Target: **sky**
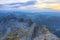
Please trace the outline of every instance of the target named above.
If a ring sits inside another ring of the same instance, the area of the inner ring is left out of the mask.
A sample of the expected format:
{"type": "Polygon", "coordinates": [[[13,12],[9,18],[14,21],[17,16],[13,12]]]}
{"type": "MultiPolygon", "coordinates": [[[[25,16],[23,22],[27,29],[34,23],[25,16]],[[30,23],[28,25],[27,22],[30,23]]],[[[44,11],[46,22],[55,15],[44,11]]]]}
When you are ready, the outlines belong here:
{"type": "Polygon", "coordinates": [[[60,11],[60,0],[0,0],[0,8],[6,8],[4,9],[9,8],[7,9],[18,8],[18,9],[27,10],[25,9],[30,10],[28,9],[32,10],[35,9],[33,10],[37,9],[41,9],[39,10],[44,9],[49,9],[56,10],[60,11]]]}

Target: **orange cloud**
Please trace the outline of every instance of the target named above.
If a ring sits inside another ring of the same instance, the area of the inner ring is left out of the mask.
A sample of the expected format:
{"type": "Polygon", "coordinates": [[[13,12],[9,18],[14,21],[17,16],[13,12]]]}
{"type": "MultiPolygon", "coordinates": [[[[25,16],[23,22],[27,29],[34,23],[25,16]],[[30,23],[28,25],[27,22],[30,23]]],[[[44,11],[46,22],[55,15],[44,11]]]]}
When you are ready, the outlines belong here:
{"type": "Polygon", "coordinates": [[[48,7],[56,10],[60,10],[60,4],[51,4],[46,7],[48,7]]]}
{"type": "Polygon", "coordinates": [[[50,4],[44,3],[40,3],[42,4],[36,4],[35,7],[40,8],[50,8],[56,10],[60,10],[60,4],[56,3],[50,4]]]}

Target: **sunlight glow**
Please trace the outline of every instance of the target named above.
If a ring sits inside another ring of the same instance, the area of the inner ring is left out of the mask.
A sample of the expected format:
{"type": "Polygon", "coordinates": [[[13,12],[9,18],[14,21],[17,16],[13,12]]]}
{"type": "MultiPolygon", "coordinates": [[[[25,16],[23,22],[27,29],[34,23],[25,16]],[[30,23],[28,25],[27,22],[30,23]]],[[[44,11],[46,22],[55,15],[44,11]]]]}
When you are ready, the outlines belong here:
{"type": "Polygon", "coordinates": [[[42,3],[44,4],[36,4],[35,7],[40,8],[51,8],[55,10],[60,10],[60,4],[54,4],[56,3],[52,4],[48,4],[42,3]]]}
{"type": "Polygon", "coordinates": [[[37,0],[36,4],[34,6],[38,8],[50,8],[56,10],[60,10],[60,3],[58,3],[58,0],[37,0]],[[49,4],[49,2],[50,2],[50,3],[49,4]]]}

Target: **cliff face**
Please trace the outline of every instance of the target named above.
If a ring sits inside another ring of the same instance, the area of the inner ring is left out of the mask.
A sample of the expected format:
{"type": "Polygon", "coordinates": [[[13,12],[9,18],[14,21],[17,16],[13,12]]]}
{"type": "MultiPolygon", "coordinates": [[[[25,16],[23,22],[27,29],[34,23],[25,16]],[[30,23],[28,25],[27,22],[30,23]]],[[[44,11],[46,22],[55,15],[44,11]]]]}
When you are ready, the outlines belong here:
{"type": "Polygon", "coordinates": [[[21,17],[23,18],[16,18],[16,16],[14,15],[10,16],[12,15],[5,17],[4,17],[0,23],[0,27],[3,29],[0,29],[1,33],[0,34],[0,40],[60,40],[59,38],[50,32],[48,27],[45,25],[39,25],[33,22],[32,21],[32,20],[28,18],[29,19],[25,18],[21,17]],[[3,31],[5,32],[2,32],[3,31]],[[4,34],[4,35],[3,36],[3,34],[4,34]]]}
{"type": "Polygon", "coordinates": [[[50,29],[46,27],[48,26],[42,25],[38,28],[41,28],[37,30],[39,31],[35,34],[37,35],[39,35],[35,37],[34,40],[60,40],[56,35],[52,34],[49,30],[50,29]]]}

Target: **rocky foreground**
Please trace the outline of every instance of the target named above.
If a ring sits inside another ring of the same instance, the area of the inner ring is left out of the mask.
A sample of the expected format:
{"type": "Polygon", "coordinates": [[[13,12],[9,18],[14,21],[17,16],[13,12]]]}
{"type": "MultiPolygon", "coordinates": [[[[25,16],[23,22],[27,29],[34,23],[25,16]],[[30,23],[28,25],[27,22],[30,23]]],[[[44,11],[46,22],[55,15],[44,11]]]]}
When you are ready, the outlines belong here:
{"type": "Polygon", "coordinates": [[[30,29],[26,29],[18,27],[14,29],[10,32],[8,32],[10,33],[6,35],[1,38],[0,40],[60,40],[59,38],[50,32],[48,27],[44,25],[42,25],[32,24],[30,29]]]}
{"type": "Polygon", "coordinates": [[[12,16],[12,17],[11,16],[8,16],[2,19],[2,21],[0,22],[0,27],[1,29],[0,29],[0,40],[60,40],[58,37],[50,32],[50,29],[48,28],[48,26],[45,25],[38,25],[38,24],[34,23],[30,19],[23,19],[23,18],[20,18],[20,19],[19,18],[17,19],[17,18],[12,16]],[[12,17],[13,17],[13,18],[12,17]],[[6,30],[6,31],[5,31],[6,30]],[[3,31],[3,32],[2,32],[3,31]]]}

